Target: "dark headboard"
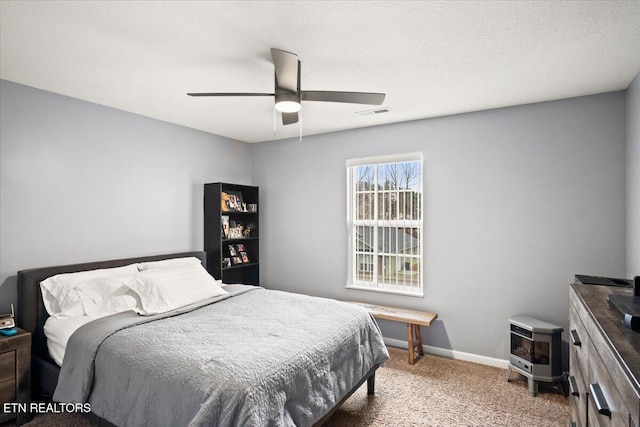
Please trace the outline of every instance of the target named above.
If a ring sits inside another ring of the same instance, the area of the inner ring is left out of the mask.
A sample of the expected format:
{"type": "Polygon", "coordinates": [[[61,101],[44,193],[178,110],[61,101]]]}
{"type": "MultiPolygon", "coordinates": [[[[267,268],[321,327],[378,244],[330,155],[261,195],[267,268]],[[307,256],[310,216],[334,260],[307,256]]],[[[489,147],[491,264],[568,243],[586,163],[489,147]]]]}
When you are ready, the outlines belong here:
{"type": "Polygon", "coordinates": [[[133,263],[183,257],[196,257],[200,259],[206,269],[206,252],[195,251],[181,253],[151,256],[68,265],[47,267],[25,270],[17,272],[18,297],[17,323],[19,327],[32,333],[32,355],[51,362],[43,329],[45,321],[49,316],[45,308],[42,298],[39,283],[47,278],[58,274],[124,266],[133,263]]]}

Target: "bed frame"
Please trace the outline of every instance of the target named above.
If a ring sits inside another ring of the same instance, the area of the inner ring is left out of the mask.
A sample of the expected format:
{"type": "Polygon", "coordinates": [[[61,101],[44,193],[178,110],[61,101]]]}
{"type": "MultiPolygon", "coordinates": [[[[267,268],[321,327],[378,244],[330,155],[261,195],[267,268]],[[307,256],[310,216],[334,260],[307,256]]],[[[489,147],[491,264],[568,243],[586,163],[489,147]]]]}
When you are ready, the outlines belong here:
{"type": "MultiPolygon", "coordinates": [[[[134,263],[184,257],[198,257],[206,269],[206,252],[195,251],[169,254],[67,265],[37,268],[17,272],[18,294],[18,309],[16,315],[18,327],[32,333],[32,400],[37,401],[47,401],[51,400],[56,387],[60,369],[49,355],[46,337],[43,330],[44,325],[49,315],[46,310],[43,302],[39,283],[47,278],[58,274],[124,266],[134,263]]],[[[346,396],[321,419],[314,425],[320,425],[327,421],[343,402],[349,397],[366,381],[368,394],[374,394],[375,388],[375,371],[379,366],[375,365],[346,396]]],[[[111,424],[103,420],[97,420],[100,425],[111,424]]]]}

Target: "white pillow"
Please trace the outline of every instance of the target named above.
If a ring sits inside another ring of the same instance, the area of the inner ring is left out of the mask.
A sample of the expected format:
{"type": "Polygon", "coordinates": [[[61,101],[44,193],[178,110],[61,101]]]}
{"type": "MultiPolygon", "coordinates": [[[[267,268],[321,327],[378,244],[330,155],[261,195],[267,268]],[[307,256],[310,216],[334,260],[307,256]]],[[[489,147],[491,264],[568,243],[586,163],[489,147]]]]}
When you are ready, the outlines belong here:
{"type": "Polygon", "coordinates": [[[186,266],[191,265],[201,265],[201,260],[195,257],[184,257],[180,258],[175,258],[162,260],[158,261],[142,262],[137,264],[138,270],[143,271],[151,269],[164,268],[170,268],[186,266]]]}
{"type": "Polygon", "coordinates": [[[125,283],[132,279],[134,276],[125,276],[120,278],[96,278],[75,287],[74,289],[82,302],[85,314],[93,319],[95,319],[109,315],[135,309],[138,304],[137,296],[132,290],[125,286],[125,283]]]}
{"type": "Polygon", "coordinates": [[[73,273],[66,273],[53,276],[48,278],[40,283],[43,301],[47,312],[52,316],[58,318],[72,317],[85,314],[81,299],[74,288],[95,278],[131,276],[139,271],[134,263],[126,266],[114,268],[92,270],[73,273]]]}
{"type": "Polygon", "coordinates": [[[200,264],[169,268],[148,269],[135,275],[133,279],[124,284],[138,295],[140,306],[134,310],[140,314],[147,315],[162,313],[206,299],[228,293],[220,287],[221,282],[214,279],[200,264]]]}

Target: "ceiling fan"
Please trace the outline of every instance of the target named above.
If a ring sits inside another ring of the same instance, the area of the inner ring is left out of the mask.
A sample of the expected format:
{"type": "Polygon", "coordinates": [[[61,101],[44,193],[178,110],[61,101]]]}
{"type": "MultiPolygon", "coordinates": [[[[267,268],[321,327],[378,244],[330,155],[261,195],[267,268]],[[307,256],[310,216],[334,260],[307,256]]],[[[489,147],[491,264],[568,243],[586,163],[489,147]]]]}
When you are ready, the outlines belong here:
{"type": "Polygon", "coordinates": [[[301,90],[301,64],[296,54],[279,49],[271,48],[271,54],[275,68],[275,88],[274,93],[186,93],[191,96],[273,96],[275,101],[275,109],[281,112],[283,125],[295,124],[299,121],[298,113],[301,109],[301,101],[335,102],[361,104],[381,105],[385,98],[385,93],[326,91],[319,91],[301,90]]]}

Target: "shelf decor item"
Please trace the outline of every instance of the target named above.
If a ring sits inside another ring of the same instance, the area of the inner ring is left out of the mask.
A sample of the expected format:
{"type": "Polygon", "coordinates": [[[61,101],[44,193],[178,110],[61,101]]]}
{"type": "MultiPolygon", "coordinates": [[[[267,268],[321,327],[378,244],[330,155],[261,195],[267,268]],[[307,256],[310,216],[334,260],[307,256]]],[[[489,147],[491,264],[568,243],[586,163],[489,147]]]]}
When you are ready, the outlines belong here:
{"type": "Polygon", "coordinates": [[[222,215],[221,218],[222,233],[224,239],[228,239],[230,236],[230,231],[229,216],[227,215],[222,215]]]}
{"type": "Polygon", "coordinates": [[[229,210],[229,195],[225,192],[221,192],[221,211],[226,212],[230,211],[229,210]]]}
{"type": "Polygon", "coordinates": [[[228,191],[226,192],[222,191],[220,197],[221,201],[221,205],[222,211],[227,212],[246,212],[246,204],[243,200],[242,192],[238,191],[228,191]]]}
{"type": "Polygon", "coordinates": [[[243,237],[247,238],[252,237],[257,237],[257,229],[256,224],[252,223],[247,223],[247,224],[243,232],[243,237]]]}
{"type": "Polygon", "coordinates": [[[212,276],[226,283],[259,284],[259,187],[227,183],[209,183],[204,185],[204,249],[207,253],[207,269],[212,276]]]}
{"type": "Polygon", "coordinates": [[[230,221],[230,229],[229,238],[234,239],[238,239],[243,237],[245,228],[242,222],[240,221],[230,221]]]}

